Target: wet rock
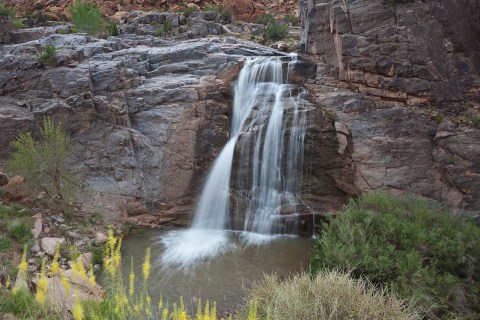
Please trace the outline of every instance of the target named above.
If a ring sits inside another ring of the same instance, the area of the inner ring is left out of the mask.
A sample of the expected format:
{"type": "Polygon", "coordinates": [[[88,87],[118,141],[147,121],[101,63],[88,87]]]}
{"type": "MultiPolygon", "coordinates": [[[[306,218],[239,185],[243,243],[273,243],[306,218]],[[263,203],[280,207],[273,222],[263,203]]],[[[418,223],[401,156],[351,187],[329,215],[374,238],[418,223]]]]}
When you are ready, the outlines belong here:
{"type": "Polygon", "coordinates": [[[53,256],[54,255],[57,244],[57,243],[61,244],[65,243],[65,239],[63,238],[47,237],[45,237],[41,239],[41,247],[44,252],[51,256],[53,256]]]}

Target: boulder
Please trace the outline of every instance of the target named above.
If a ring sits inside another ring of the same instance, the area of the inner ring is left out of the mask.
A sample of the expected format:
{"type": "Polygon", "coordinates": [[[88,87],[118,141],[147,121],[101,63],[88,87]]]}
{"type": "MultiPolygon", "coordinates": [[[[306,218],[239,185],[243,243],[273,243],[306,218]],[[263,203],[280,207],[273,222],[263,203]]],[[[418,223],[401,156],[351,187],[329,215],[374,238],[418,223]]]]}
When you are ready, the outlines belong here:
{"type": "Polygon", "coordinates": [[[65,243],[65,239],[63,238],[47,237],[45,237],[41,239],[41,247],[43,251],[47,254],[51,256],[54,256],[55,251],[57,244],[61,244],[65,243]]]}
{"type": "Polygon", "coordinates": [[[95,244],[100,246],[104,244],[105,244],[108,239],[107,235],[101,232],[96,232],[95,235],[95,244]]]}
{"type": "Polygon", "coordinates": [[[43,217],[41,213],[37,213],[32,217],[34,220],[34,225],[32,229],[32,235],[33,233],[34,238],[38,238],[40,235],[43,229],[43,217]]]}

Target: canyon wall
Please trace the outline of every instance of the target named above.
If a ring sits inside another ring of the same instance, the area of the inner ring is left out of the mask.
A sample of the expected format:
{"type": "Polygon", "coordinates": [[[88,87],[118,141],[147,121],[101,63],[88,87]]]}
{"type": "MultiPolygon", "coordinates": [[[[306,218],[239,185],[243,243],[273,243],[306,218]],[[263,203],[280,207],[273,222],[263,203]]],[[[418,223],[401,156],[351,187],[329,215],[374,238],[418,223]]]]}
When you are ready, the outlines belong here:
{"type": "Polygon", "coordinates": [[[317,80],[310,85],[318,102],[334,113],[339,120],[347,124],[353,139],[353,164],[355,168],[355,186],[363,191],[385,189],[396,194],[408,192],[440,200],[460,211],[480,212],[480,87],[480,4],[477,0],[441,1],[319,0],[299,1],[299,10],[302,20],[302,37],[298,48],[318,63],[317,80]]]}

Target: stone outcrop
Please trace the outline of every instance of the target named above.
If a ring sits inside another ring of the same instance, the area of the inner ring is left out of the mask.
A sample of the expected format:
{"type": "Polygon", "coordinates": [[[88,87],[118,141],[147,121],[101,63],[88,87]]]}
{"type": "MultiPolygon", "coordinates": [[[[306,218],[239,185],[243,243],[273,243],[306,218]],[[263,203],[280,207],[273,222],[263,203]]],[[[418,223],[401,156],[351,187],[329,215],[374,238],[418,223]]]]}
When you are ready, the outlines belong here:
{"type": "Polygon", "coordinates": [[[235,19],[243,21],[252,22],[256,22],[260,16],[266,13],[266,7],[262,4],[258,3],[258,1],[246,0],[224,0],[223,5],[227,8],[231,10],[233,15],[235,19]]]}
{"type": "Polygon", "coordinates": [[[336,0],[300,1],[300,10],[302,17],[302,35],[300,50],[316,57],[318,65],[317,79],[311,86],[318,102],[331,110],[340,121],[347,124],[352,136],[352,158],[355,169],[355,186],[363,191],[385,189],[393,193],[410,192],[443,201],[458,210],[480,212],[480,150],[477,145],[480,134],[480,40],[480,7],[477,1],[468,0],[452,1],[426,1],[392,5],[380,0],[346,1],[336,0]]]}
{"type": "Polygon", "coordinates": [[[11,42],[12,22],[10,18],[9,17],[1,16],[0,14],[0,45],[7,44],[11,42]]]}
{"type": "Polygon", "coordinates": [[[0,158],[3,162],[8,154],[9,142],[21,132],[32,131],[37,137],[43,116],[50,116],[55,121],[60,122],[76,143],[76,154],[71,163],[73,170],[84,172],[87,184],[96,194],[86,200],[86,209],[97,210],[109,217],[118,219],[126,204],[140,200],[147,208],[168,211],[181,206],[183,212],[190,212],[208,169],[228,138],[231,95],[231,83],[240,70],[239,61],[249,56],[282,55],[279,51],[230,38],[212,38],[197,40],[171,41],[155,37],[127,34],[102,40],[83,35],[67,35],[57,34],[25,43],[0,47],[0,122],[2,130],[0,141],[0,158]],[[37,61],[41,47],[48,44],[56,46],[58,50],[54,66],[44,66],[37,61]]]}

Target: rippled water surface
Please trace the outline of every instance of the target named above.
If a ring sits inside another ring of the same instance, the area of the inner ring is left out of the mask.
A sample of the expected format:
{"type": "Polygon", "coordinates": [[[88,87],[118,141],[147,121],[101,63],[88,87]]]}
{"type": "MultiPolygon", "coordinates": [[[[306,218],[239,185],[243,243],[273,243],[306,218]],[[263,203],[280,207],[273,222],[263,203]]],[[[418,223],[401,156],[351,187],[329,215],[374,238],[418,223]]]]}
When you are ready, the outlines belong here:
{"type": "MultiPolygon", "coordinates": [[[[312,239],[308,238],[285,236],[273,236],[266,241],[257,241],[255,245],[248,245],[252,236],[237,232],[227,231],[226,237],[227,241],[221,252],[211,260],[199,259],[193,264],[186,266],[166,263],[164,257],[165,239],[186,230],[146,230],[129,236],[123,243],[123,264],[124,276],[128,277],[132,256],[135,265],[137,284],[141,279],[141,265],[143,261],[146,248],[150,246],[152,251],[152,268],[148,286],[153,303],[159,300],[160,294],[171,302],[177,302],[180,296],[183,296],[188,306],[188,301],[194,301],[199,297],[203,300],[217,301],[219,313],[233,311],[242,301],[244,297],[244,288],[249,288],[255,280],[261,279],[264,273],[276,273],[281,276],[308,269],[312,239]]],[[[187,247],[178,246],[180,256],[186,252],[190,254],[195,254],[195,245],[187,247]]],[[[198,246],[203,246],[199,241],[198,246]]]]}

